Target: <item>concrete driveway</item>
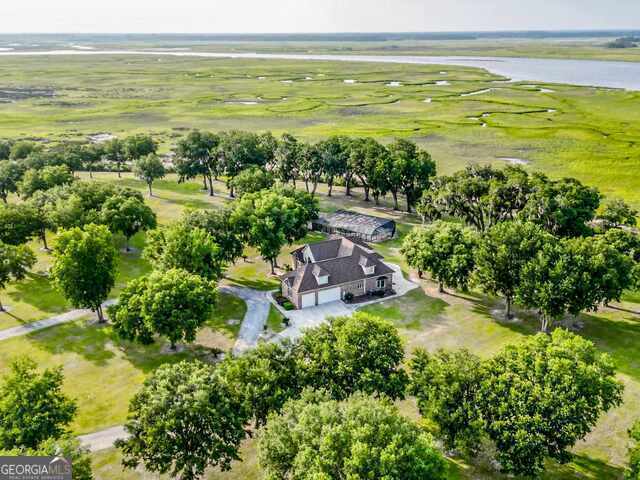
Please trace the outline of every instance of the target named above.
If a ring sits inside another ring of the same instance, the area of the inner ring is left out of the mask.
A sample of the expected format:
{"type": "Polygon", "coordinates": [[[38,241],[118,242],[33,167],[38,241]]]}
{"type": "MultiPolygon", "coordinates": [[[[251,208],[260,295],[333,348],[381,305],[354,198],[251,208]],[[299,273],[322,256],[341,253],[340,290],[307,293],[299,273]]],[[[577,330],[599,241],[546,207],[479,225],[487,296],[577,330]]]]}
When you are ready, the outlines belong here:
{"type": "Polygon", "coordinates": [[[266,323],[269,313],[271,302],[269,301],[270,293],[243,287],[229,286],[220,286],[219,291],[231,294],[244,300],[247,306],[247,310],[244,318],[235,344],[233,350],[234,354],[240,354],[247,350],[255,347],[266,323]]]}
{"type": "Polygon", "coordinates": [[[324,304],[299,310],[285,311],[273,302],[276,306],[284,315],[290,319],[290,326],[272,339],[278,341],[286,338],[294,340],[300,337],[305,329],[313,328],[318,326],[325,322],[329,317],[349,316],[354,313],[357,309],[370,304],[382,302],[402,296],[410,291],[419,287],[419,285],[409,280],[404,278],[400,266],[395,264],[385,262],[388,266],[394,270],[394,283],[393,287],[396,293],[395,295],[383,298],[377,298],[370,301],[361,303],[354,305],[338,301],[324,304]]]}

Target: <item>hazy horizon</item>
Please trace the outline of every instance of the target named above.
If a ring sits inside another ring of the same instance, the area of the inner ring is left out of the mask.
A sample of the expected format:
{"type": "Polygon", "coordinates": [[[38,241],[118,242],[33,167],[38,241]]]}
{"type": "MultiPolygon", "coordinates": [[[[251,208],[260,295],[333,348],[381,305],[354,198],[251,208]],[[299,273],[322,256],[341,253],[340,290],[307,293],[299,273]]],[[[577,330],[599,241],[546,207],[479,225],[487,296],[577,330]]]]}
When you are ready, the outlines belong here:
{"type": "Polygon", "coordinates": [[[614,7],[599,0],[541,0],[532,7],[515,0],[496,0],[479,6],[476,0],[461,0],[447,4],[434,0],[379,0],[375,2],[364,0],[240,0],[203,5],[197,0],[183,0],[179,2],[160,2],[149,0],[112,0],[107,3],[95,0],[59,0],[53,4],[42,5],[42,0],[24,0],[19,3],[0,4],[0,33],[9,34],[119,34],[259,34],[352,33],[395,32],[401,33],[444,32],[555,31],[592,30],[634,30],[640,28],[640,3],[636,0],[617,0],[614,7]]]}

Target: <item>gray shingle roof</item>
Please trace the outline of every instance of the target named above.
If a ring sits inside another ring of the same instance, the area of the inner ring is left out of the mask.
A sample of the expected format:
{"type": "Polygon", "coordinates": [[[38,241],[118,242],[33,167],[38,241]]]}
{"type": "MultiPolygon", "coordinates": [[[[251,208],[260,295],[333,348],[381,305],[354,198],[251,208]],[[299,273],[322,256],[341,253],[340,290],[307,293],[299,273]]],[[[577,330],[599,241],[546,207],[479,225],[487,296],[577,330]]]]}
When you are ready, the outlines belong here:
{"type": "MultiPolygon", "coordinates": [[[[302,265],[294,271],[288,273],[281,278],[290,282],[294,291],[300,293],[328,287],[393,273],[393,270],[381,261],[382,257],[367,247],[343,237],[339,237],[309,245],[316,259],[316,251],[323,260],[312,263],[302,265]],[[314,271],[322,272],[329,275],[328,284],[318,285],[314,271]],[[374,273],[370,275],[364,275],[363,265],[368,266],[375,266],[374,273]],[[331,252],[336,252],[332,258],[325,258],[331,252]]],[[[302,251],[304,247],[293,252],[294,255],[302,251]]]]}

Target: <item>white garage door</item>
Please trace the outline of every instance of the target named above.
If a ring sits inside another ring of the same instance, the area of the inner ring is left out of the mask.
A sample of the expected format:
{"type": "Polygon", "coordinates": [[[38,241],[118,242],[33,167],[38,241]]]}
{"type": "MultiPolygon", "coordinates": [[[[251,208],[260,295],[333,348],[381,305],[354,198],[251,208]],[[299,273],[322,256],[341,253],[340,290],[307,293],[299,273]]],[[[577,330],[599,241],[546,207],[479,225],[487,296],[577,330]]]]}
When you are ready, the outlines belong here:
{"type": "Polygon", "coordinates": [[[310,306],[315,306],[315,293],[311,293],[309,294],[304,294],[302,295],[301,304],[301,308],[312,307],[310,306]]]}
{"type": "Polygon", "coordinates": [[[318,304],[322,304],[340,300],[341,298],[341,291],[340,286],[332,289],[322,290],[318,292],[318,304]]]}

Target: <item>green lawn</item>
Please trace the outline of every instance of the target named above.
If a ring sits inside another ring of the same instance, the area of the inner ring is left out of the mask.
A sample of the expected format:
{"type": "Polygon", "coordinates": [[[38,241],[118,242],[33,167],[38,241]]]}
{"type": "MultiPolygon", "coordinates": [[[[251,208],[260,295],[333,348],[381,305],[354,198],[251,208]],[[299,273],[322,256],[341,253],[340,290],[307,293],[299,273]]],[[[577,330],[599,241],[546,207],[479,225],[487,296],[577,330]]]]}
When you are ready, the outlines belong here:
{"type": "MultiPolygon", "coordinates": [[[[0,138],[45,138],[51,141],[82,139],[95,132],[110,132],[120,136],[150,132],[161,144],[161,153],[169,151],[180,136],[193,127],[217,131],[235,128],[279,134],[287,130],[311,141],[330,134],[369,135],[387,142],[397,135],[414,139],[433,154],[440,173],[449,173],[472,161],[505,164],[499,157],[517,157],[531,161],[530,167],[555,176],[571,175],[640,207],[640,178],[637,174],[637,161],[640,156],[640,93],[546,84],[553,92],[543,93],[523,83],[495,84],[496,76],[473,68],[446,67],[449,86],[432,83],[443,78],[439,66],[352,64],[347,63],[209,59],[104,56],[100,57],[50,57],[45,63],[35,58],[4,58],[0,84],[8,86],[51,86],[57,96],[0,104],[0,138]],[[492,87],[489,93],[464,98],[459,94],[492,87]],[[258,105],[227,103],[260,98],[258,105]],[[403,87],[386,87],[389,80],[401,81],[403,87]],[[485,128],[475,119],[484,113],[485,128]],[[357,84],[345,84],[344,79],[358,79],[357,84]]],[[[215,315],[198,337],[198,345],[177,354],[166,353],[162,346],[141,347],[120,342],[109,327],[88,326],[79,321],[3,342],[0,351],[0,373],[6,370],[9,359],[21,354],[34,358],[40,366],[64,365],[66,392],[78,399],[80,410],[72,431],[80,434],[123,422],[129,399],[149,372],[160,364],[231,348],[246,306],[237,299],[222,296],[215,315]]],[[[534,316],[521,312],[522,323],[499,322],[491,312],[500,306],[494,300],[471,294],[439,296],[432,285],[425,281],[426,295],[416,290],[405,297],[366,308],[398,325],[409,352],[418,347],[430,349],[466,347],[485,357],[537,330],[534,316]]],[[[613,356],[626,387],[624,405],[606,415],[591,435],[575,449],[580,456],[562,470],[553,465],[547,478],[617,478],[626,454],[626,432],[640,405],[640,333],[638,293],[627,296],[621,308],[582,316],[582,334],[613,356]]],[[[0,329],[54,315],[70,308],[44,275],[52,259],[33,242],[39,260],[32,275],[0,292],[11,312],[0,314],[0,329]]],[[[154,184],[154,196],[147,199],[163,225],[177,220],[187,208],[218,208],[229,203],[223,182],[216,182],[216,196],[210,198],[201,188],[200,179],[178,184],[174,174],[154,184]]],[[[355,189],[353,197],[345,197],[341,186],[328,198],[325,184],[318,188],[321,211],[328,212],[344,208],[396,219],[401,235],[420,222],[416,216],[390,210],[390,199],[383,199],[379,207],[363,202],[361,189],[355,189]]],[[[278,289],[278,280],[269,275],[269,268],[254,249],[247,249],[246,256],[228,269],[226,282],[266,290],[278,289]]],[[[133,238],[134,253],[120,254],[114,298],[127,281],[149,271],[149,265],[139,257],[145,235],[133,238]]],[[[140,473],[121,474],[113,450],[95,454],[97,479],[150,478],[140,473]]],[[[208,478],[259,479],[253,440],[244,447],[246,461],[227,473],[212,472],[208,478]]],[[[117,182],[147,194],[146,185],[127,173],[119,180],[115,174],[94,173],[96,181],[117,182]]],[[[401,237],[374,247],[388,259],[406,268],[400,254],[401,237]]],[[[454,478],[497,478],[481,466],[458,465],[454,478]]],[[[282,267],[290,262],[291,245],[284,248],[278,260],[282,267]]],[[[268,325],[275,331],[280,320],[272,309],[268,325]]],[[[402,404],[406,414],[416,415],[409,404],[402,404]]],[[[299,243],[316,240],[323,236],[311,235],[299,243]]]]}
{"type": "Polygon", "coordinates": [[[109,325],[97,325],[92,318],[85,319],[50,328],[21,337],[2,342],[0,350],[0,375],[5,372],[10,360],[19,356],[27,356],[36,361],[39,366],[46,367],[61,365],[64,369],[65,379],[64,391],[78,401],[78,414],[71,428],[74,433],[87,433],[120,424],[125,420],[129,399],[140,386],[146,376],[161,364],[191,358],[211,360],[210,355],[230,349],[233,345],[246,310],[246,304],[235,296],[220,294],[218,304],[211,318],[199,333],[196,341],[193,345],[179,349],[178,353],[171,352],[163,341],[150,346],[142,346],[119,340],[109,325]]]}
{"type": "Polygon", "coordinates": [[[274,333],[278,333],[285,329],[283,322],[284,317],[277,308],[272,305],[270,307],[269,314],[267,320],[267,326],[270,331],[274,333]]]}

